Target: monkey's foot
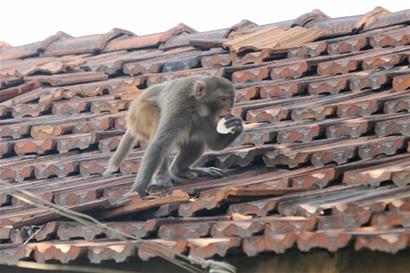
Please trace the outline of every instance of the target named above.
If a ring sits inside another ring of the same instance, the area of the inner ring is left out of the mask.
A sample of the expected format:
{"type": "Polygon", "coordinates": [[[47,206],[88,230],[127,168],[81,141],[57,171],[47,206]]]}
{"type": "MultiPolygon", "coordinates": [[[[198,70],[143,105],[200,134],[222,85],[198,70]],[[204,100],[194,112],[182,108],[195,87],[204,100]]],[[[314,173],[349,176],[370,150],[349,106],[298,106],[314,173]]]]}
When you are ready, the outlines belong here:
{"type": "Polygon", "coordinates": [[[176,177],[172,177],[172,182],[174,186],[177,185],[183,184],[182,183],[183,179],[181,178],[176,177]]]}
{"type": "Polygon", "coordinates": [[[173,185],[173,181],[170,176],[166,175],[158,175],[154,176],[150,185],[151,186],[160,187],[158,186],[165,187],[172,187],[173,185]]]}
{"type": "Polygon", "coordinates": [[[106,177],[110,175],[118,170],[118,167],[116,167],[109,165],[107,169],[104,171],[103,176],[106,177]]]}
{"type": "Polygon", "coordinates": [[[198,178],[199,176],[196,172],[191,169],[186,169],[188,170],[172,170],[171,173],[172,179],[174,182],[174,184],[180,184],[182,179],[183,180],[187,179],[190,180],[194,180],[198,178]]]}
{"type": "Polygon", "coordinates": [[[198,175],[196,176],[201,176],[199,177],[206,176],[216,178],[220,178],[224,177],[224,173],[223,170],[215,167],[196,167],[198,168],[193,168],[190,170],[198,175]]]}
{"type": "Polygon", "coordinates": [[[215,167],[199,167],[195,168],[191,168],[187,170],[180,170],[172,172],[172,178],[174,182],[174,184],[178,184],[177,182],[184,179],[193,180],[197,179],[199,177],[205,177],[220,178],[224,177],[224,173],[223,170],[215,167]]]}

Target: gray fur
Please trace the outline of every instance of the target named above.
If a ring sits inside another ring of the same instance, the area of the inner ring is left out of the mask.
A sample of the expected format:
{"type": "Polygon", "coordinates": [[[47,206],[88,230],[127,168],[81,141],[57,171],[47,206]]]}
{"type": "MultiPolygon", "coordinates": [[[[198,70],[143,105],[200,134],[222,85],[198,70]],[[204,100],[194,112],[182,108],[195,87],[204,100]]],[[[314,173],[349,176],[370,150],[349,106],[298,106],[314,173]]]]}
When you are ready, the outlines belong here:
{"type": "MultiPolygon", "coordinates": [[[[160,109],[160,118],[158,128],[151,140],[141,163],[140,170],[130,191],[136,191],[142,196],[146,196],[146,191],[151,181],[159,180],[163,181],[167,175],[171,178],[184,178],[193,179],[199,176],[206,176],[219,177],[223,176],[223,171],[216,168],[195,168],[191,167],[201,156],[206,146],[215,150],[223,149],[235,140],[242,130],[242,120],[238,117],[231,115],[227,121],[231,126],[235,126],[235,134],[217,134],[215,121],[220,109],[226,109],[230,112],[233,105],[234,89],[231,83],[223,78],[211,76],[195,76],[171,81],[150,87],[144,92],[150,92],[150,101],[160,109]],[[170,153],[176,149],[178,152],[169,169],[166,167],[170,153]],[[199,97],[197,91],[200,86],[205,86],[205,95],[199,97]],[[229,100],[221,106],[220,95],[229,96],[229,100]]],[[[128,141],[124,141],[126,145],[130,145],[128,141]]],[[[117,158],[121,156],[113,155],[117,158]]]]}

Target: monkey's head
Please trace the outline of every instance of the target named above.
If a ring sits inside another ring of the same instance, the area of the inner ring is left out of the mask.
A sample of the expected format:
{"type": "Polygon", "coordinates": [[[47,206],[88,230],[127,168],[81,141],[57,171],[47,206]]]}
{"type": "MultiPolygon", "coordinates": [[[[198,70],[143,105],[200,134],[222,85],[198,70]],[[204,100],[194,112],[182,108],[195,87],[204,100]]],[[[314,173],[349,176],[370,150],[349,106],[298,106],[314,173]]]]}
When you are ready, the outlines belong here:
{"type": "Polygon", "coordinates": [[[216,120],[221,118],[231,113],[232,108],[234,103],[235,91],[233,84],[229,81],[221,77],[213,76],[207,76],[209,77],[204,77],[195,81],[194,86],[194,95],[197,101],[201,106],[206,108],[210,116],[213,116],[216,120]]]}

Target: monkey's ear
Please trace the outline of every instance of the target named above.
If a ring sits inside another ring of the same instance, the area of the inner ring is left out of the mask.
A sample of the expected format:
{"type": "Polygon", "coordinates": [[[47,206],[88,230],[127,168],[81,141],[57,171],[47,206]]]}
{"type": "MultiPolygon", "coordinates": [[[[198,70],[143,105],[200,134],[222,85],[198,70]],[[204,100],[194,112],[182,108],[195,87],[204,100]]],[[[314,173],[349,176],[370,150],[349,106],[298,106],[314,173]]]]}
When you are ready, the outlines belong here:
{"type": "Polygon", "coordinates": [[[199,80],[195,82],[194,91],[195,97],[200,98],[204,96],[206,92],[206,83],[203,81],[199,80]]]}

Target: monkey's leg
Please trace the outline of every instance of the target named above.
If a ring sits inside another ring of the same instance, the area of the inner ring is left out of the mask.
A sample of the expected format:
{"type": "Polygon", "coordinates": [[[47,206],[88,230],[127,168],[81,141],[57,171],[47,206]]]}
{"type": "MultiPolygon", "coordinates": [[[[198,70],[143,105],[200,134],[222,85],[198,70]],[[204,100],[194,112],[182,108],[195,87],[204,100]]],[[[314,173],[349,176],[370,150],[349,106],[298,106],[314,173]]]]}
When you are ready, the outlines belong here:
{"type": "Polygon", "coordinates": [[[159,187],[163,187],[168,188],[173,186],[172,180],[169,173],[169,160],[168,158],[164,158],[157,172],[154,176],[150,185],[151,186],[159,187]]]}
{"type": "Polygon", "coordinates": [[[185,120],[181,121],[174,119],[174,123],[167,119],[162,121],[159,126],[146,151],[142,160],[141,165],[139,170],[135,181],[130,190],[131,193],[135,191],[139,193],[141,197],[146,196],[148,186],[161,164],[163,159],[169,156],[170,151],[174,145],[175,141],[180,133],[180,130],[175,129],[175,124],[184,124],[185,120]]]}
{"type": "Polygon", "coordinates": [[[180,146],[180,149],[171,166],[171,176],[178,178],[189,179],[193,180],[201,176],[219,177],[223,177],[224,175],[222,170],[218,168],[212,167],[204,168],[206,167],[189,167],[199,159],[202,154],[204,150],[204,145],[200,142],[191,142],[180,146]]]}
{"type": "Polygon", "coordinates": [[[121,163],[126,156],[136,140],[134,136],[131,134],[130,129],[128,129],[121,139],[119,145],[117,149],[110,159],[108,164],[108,168],[106,170],[103,174],[103,176],[107,176],[116,171],[117,171],[121,163]]]}

